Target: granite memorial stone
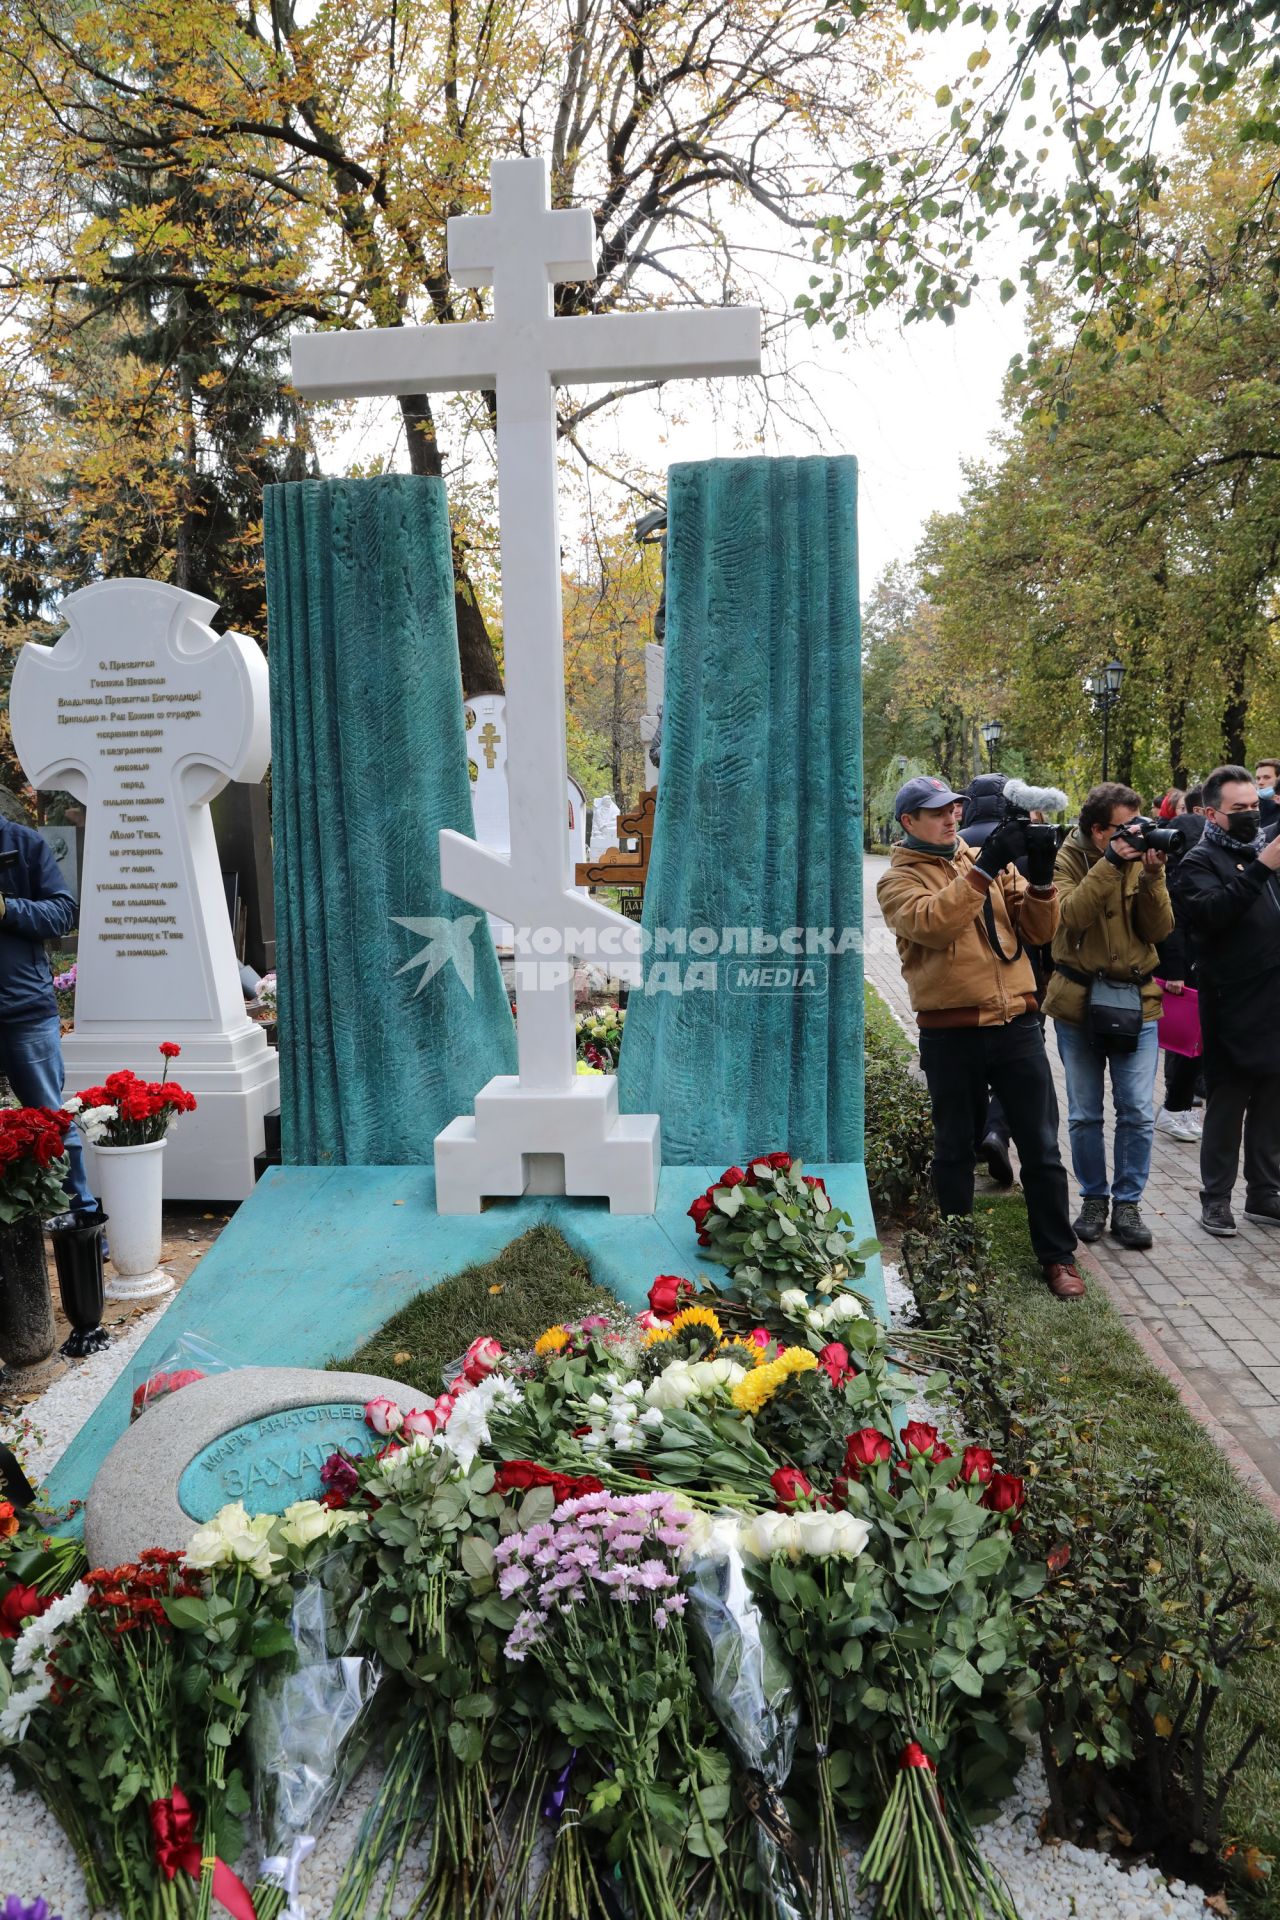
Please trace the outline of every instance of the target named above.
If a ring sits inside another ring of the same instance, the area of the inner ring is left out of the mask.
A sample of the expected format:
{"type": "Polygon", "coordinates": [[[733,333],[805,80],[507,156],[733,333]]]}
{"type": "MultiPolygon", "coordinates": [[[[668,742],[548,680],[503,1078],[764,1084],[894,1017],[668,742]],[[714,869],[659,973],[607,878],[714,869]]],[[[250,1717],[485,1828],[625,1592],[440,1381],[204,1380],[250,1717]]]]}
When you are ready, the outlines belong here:
{"type": "Polygon", "coordinates": [[[240,1501],[250,1514],[278,1512],[299,1501],[321,1497],[320,1468],[333,1451],[363,1453],[384,1444],[364,1423],[363,1408],[370,1399],[387,1395],[406,1413],[423,1400],[414,1389],[376,1376],[305,1369],[250,1367],[209,1376],[163,1398],[127,1429],[106,1457],[93,1484],[86,1507],[85,1540],[91,1563],[111,1565],[134,1559],[147,1545],[181,1550],[197,1527],[225,1506],[240,1501]]]}

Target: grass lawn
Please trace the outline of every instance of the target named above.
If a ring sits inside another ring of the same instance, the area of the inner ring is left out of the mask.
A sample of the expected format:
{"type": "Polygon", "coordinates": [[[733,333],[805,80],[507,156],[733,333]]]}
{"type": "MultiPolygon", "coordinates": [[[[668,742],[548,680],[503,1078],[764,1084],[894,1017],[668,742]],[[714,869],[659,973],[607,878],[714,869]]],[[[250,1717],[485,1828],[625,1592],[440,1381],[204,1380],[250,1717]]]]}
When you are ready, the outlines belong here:
{"type": "Polygon", "coordinates": [[[592,1282],[587,1264],[555,1229],[540,1225],[513,1242],[491,1262],[469,1268],[414,1298],[353,1355],[330,1362],[333,1367],[375,1373],[404,1382],[429,1395],[441,1391],[441,1368],[464,1354],[472,1340],[484,1333],[497,1337],[506,1348],[528,1347],[549,1324],[617,1307],[616,1296],[592,1282]]]}
{"type": "Polygon", "coordinates": [[[875,1049],[878,1041],[880,1051],[896,1057],[905,1065],[913,1058],[915,1050],[909,1039],[883,999],[873,986],[866,982],[864,986],[865,1023],[869,1050],[875,1049]]]}
{"type": "MultiPolygon", "coordinates": [[[[1099,1421],[1102,1456],[1120,1463],[1145,1446],[1159,1459],[1180,1491],[1187,1522],[1215,1522],[1226,1534],[1238,1570],[1258,1582],[1264,1608],[1280,1619],[1280,1528],[1241,1483],[1221,1452],[1129,1335],[1104,1293],[1091,1281],[1087,1300],[1073,1307],[1054,1300],[1045,1287],[1027,1235],[1025,1207],[1020,1196],[980,1197],[976,1211],[992,1232],[997,1269],[1007,1279],[1010,1343],[1021,1363],[1038,1368],[1055,1397],[1076,1402],[1092,1424],[1099,1421]]],[[[1218,1758],[1228,1760],[1254,1721],[1264,1722],[1264,1736],[1250,1757],[1228,1803],[1226,1830],[1277,1857],[1276,1880],[1248,1904],[1250,1914],[1280,1920],[1280,1651],[1272,1651],[1237,1670],[1239,1707],[1218,1709],[1218,1758]]]]}

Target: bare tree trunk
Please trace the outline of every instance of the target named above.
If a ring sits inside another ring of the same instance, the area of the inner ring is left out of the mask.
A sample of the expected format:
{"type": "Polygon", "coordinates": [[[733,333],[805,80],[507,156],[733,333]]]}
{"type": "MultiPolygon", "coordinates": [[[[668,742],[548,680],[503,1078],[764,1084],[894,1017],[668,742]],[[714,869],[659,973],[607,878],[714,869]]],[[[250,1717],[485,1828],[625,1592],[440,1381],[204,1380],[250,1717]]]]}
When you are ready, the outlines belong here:
{"type": "Polygon", "coordinates": [[[1248,712],[1248,703],[1246,689],[1246,667],[1247,655],[1243,647],[1232,651],[1228,667],[1228,694],[1222,711],[1222,727],[1224,764],[1243,764],[1245,752],[1245,735],[1248,712]]]}
{"type": "MultiPolygon", "coordinates": [[[[502,678],[487,627],[466,567],[456,535],[451,542],[455,583],[455,610],[463,691],[467,697],[504,692],[502,678]]],[[[400,396],[400,406],[405,424],[411,473],[442,479],[442,464],[435,426],[426,394],[400,396]]]]}
{"type": "Polygon", "coordinates": [[[189,368],[184,359],[179,365],[179,385],[183,438],[181,492],[176,531],[173,585],[189,591],[193,585],[194,561],[194,494],[198,454],[197,434],[191,378],[189,368]]]}

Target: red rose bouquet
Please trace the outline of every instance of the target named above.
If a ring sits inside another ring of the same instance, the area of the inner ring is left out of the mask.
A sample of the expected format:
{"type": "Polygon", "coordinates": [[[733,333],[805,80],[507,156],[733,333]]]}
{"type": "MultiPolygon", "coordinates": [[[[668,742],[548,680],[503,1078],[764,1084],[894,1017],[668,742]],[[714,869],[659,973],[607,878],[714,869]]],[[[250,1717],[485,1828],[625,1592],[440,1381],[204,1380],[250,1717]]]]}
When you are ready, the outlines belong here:
{"type": "Polygon", "coordinates": [[[67,1169],[65,1142],[71,1121],[66,1111],[38,1108],[0,1109],[0,1224],[8,1226],[31,1214],[43,1218],[65,1211],[68,1203],[64,1185],[67,1169]]]}
{"type": "Polygon", "coordinates": [[[796,1287],[825,1296],[857,1286],[868,1254],[877,1244],[854,1245],[850,1216],[832,1205],[821,1178],[804,1174],[801,1162],[783,1151],[752,1158],[746,1169],[733,1165],[688,1210],[707,1256],[730,1270],[729,1295],[760,1309],[777,1305],[782,1292],[796,1287]]]}

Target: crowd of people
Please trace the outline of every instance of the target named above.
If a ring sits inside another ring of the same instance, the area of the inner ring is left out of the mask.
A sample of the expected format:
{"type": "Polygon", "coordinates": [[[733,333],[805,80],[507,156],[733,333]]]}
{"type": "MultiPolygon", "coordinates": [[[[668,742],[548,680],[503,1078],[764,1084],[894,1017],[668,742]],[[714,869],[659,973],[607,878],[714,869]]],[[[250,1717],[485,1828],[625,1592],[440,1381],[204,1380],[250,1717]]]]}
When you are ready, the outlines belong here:
{"type": "Polygon", "coordinates": [[[907,780],[894,802],[900,837],[876,892],[894,936],[917,1024],[934,1125],[933,1178],[943,1214],[970,1213],[979,1161],[1001,1185],[1013,1182],[1010,1142],[1017,1151],[1032,1243],[1053,1294],[1068,1300],[1084,1293],[1075,1250],[1107,1233],[1131,1251],[1151,1249],[1154,1235],[1142,1212],[1156,1129],[1200,1147],[1200,1225],[1218,1238],[1237,1233],[1233,1199],[1243,1144],[1246,1221],[1280,1229],[1280,813],[1275,760],[1219,766],[1196,788],[1168,793],[1147,813],[1138,794],[1122,783],[1104,782],[1088,792],[1075,825],[1063,832],[1025,805],[1027,790],[997,774],[978,776],[962,794],[932,775],[907,780]],[[1059,1109],[1045,1041],[1050,1022],[1065,1078],[1071,1163],[1080,1198],[1074,1218],[1058,1142],[1059,1109]],[[1109,1165],[1104,1119],[1108,1086],[1115,1122],[1109,1165]],[[1163,1090],[1155,1091],[1163,1051],[1163,1090]]]}

